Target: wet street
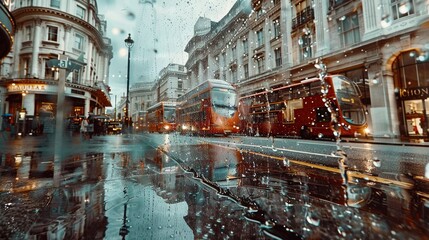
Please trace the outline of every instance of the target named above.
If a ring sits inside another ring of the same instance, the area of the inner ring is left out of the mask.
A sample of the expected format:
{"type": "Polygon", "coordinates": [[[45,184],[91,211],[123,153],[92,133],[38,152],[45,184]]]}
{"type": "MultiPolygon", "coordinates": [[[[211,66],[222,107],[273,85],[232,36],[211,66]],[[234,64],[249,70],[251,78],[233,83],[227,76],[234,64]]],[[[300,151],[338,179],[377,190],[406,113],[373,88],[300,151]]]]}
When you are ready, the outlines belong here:
{"type": "Polygon", "coordinates": [[[3,135],[0,150],[0,239],[429,239],[429,205],[428,156],[426,147],[369,146],[371,145],[291,139],[249,138],[237,136],[227,138],[215,137],[207,138],[184,136],[177,134],[129,134],[97,136],[84,141],[79,135],[63,136],[60,149],[54,145],[59,141],[51,136],[28,136],[14,140],[3,135]]]}

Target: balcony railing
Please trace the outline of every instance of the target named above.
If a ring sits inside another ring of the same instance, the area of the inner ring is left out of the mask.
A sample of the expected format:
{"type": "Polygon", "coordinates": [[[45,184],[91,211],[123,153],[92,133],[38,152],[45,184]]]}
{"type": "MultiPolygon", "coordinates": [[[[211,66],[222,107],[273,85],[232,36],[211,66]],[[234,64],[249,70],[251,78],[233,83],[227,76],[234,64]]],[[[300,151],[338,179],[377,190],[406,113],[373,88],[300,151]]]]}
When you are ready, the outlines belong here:
{"type": "Polygon", "coordinates": [[[292,30],[296,30],[296,28],[305,24],[313,20],[314,20],[314,9],[310,7],[307,7],[302,11],[298,13],[297,12],[297,17],[295,17],[292,21],[292,30]]]}

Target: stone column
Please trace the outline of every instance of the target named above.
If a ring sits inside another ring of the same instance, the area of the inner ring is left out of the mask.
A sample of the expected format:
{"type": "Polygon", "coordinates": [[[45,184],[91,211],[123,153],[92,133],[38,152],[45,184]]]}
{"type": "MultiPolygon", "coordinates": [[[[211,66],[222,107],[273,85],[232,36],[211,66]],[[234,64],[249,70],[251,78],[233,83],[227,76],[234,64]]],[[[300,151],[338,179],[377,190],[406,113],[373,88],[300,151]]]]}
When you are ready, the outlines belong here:
{"type": "Polygon", "coordinates": [[[22,25],[18,27],[18,28],[15,35],[15,40],[13,48],[14,48],[13,57],[14,61],[13,65],[12,78],[19,78],[23,76],[20,76],[20,62],[21,60],[19,54],[22,43],[22,38],[24,29],[22,25]]]}
{"type": "Polygon", "coordinates": [[[317,0],[319,1],[315,1],[314,11],[315,19],[316,43],[316,47],[315,56],[322,56],[327,53],[328,53],[329,49],[329,34],[325,34],[325,28],[329,27],[328,22],[327,16],[328,6],[328,1],[324,0],[317,0]]]}
{"type": "Polygon", "coordinates": [[[33,93],[29,94],[26,94],[22,99],[22,104],[23,108],[25,108],[27,112],[26,114],[32,116],[36,115],[35,114],[35,94],[33,93]]]}
{"type": "Polygon", "coordinates": [[[372,129],[374,137],[384,137],[393,138],[399,136],[399,123],[396,104],[393,79],[393,75],[390,71],[382,70],[377,73],[370,86],[371,106],[370,112],[371,116],[377,116],[372,118],[372,129]]]}
{"type": "Polygon", "coordinates": [[[84,49],[86,53],[87,59],[87,64],[85,74],[85,84],[88,85],[92,86],[93,82],[92,83],[91,79],[92,81],[91,76],[92,73],[91,68],[93,65],[93,58],[92,54],[93,50],[93,45],[90,39],[88,39],[87,49],[84,49]]]}
{"type": "Polygon", "coordinates": [[[41,44],[41,25],[42,21],[40,18],[36,18],[38,19],[35,19],[35,26],[34,33],[33,46],[32,57],[31,66],[31,70],[30,74],[34,77],[36,78],[40,77],[38,75],[39,66],[38,62],[39,54],[39,47],[41,44]]]}
{"type": "MultiPolygon", "coordinates": [[[[284,66],[288,69],[293,66],[293,55],[292,38],[290,33],[292,32],[292,7],[290,1],[282,1],[281,17],[282,21],[281,26],[282,26],[281,31],[282,29],[282,49],[283,47],[282,53],[283,57],[282,62],[284,66]]],[[[285,77],[289,78],[289,75],[285,77]]]]}
{"type": "MultiPolygon", "coordinates": [[[[378,6],[381,4],[379,0],[362,0],[363,11],[363,15],[364,25],[363,23],[364,30],[364,34],[362,40],[365,40],[373,37],[377,34],[376,30],[378,30],[379,26],[379,22],[381,21],[381,17],[384,13],[383,14],[383,9],[379,9],[378,6]]],[[[388,5],[383,7],[388,8],[388,5]]]]}
{"type": "Polygon", "coordinates": [[[215,65],[215,61],[213,56],[210,54],[208,54],[207,58],[208,64],[208,68],[206,69],[207,73],[207,79],[213,79],[214,77],[214,70],[216,69],[215,65]]]}
{"type": "Polygon", "coordinates": [[[90,97],[91,96],[85,98],[84,114],[86,117],[90,114],[88,114],[90,111],[90,97]]]}
{"type": "Polygon", "coordinates": [[[71,52],[71,47],[73,47],[69,45],[69,41],[72,39],[71,32],[72,26],[69,24],[65,24],[64,27],[65,32],[64,43],[64,50],[67,54],[67,52],[71,52]]]}
{"type": "Polygon", "coordinates": [[[197,85],[205,80],[204,77],[204,70],[202,60],[199,60],[198,63],[198,68],[197,81],[197,85]]]}

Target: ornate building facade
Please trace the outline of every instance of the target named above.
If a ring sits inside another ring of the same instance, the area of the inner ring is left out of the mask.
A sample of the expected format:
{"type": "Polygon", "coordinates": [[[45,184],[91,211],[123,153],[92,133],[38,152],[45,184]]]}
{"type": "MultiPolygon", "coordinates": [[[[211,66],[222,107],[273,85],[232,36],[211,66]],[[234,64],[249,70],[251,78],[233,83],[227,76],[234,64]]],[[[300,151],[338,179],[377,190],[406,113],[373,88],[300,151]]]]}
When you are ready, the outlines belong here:
{"type": "Polygon", "coordinates": [[[429,36],[429,5],[427,1],[413,0],[400,1],[382,0],[278,0],[250,1],[238,0],[225,17],[217,23],[205,18],[200,18],[195,25],[193,38],[189,41],[185,49],[189,56],[186,66],[189,70],[190,85],[194,86],[210,78],[224,79],[237,85],[241,95],[285,85],[311,77],[317,76],[317,70],[314,66],[316,60],[322,60],[327,66],[329,73],[343,74],[357,83],[362,93],[362,100],[368,110],[368,122],[374,137],[404,138],[408,139],[419,138],[429,139],[428,129],[429,119],[429,97],[428,93],[429,79],[429,46],[426,40],[429,36]]]}
{"type": "Polygon", "coordinates": [[[60,0],[36,1],[16,1],[10,10],[16,21],[16,29],[14,47],[8,56],[1,61],[0,76],[1,100],[0,113],[10,116],[9,121],[16,122],[23,116],[19,113],[25,112],[26,116],[30,122],[41,116],[55,117],[57,106],[57,96],[61,91],[59,83],[65,80],[65,99],[63,109],[64,117],[88,115],[89,113],[98,114],[104,113],[105,107],[111,106],[109,92],[109,69],[110,61],[113,56],[110,39],[106,37],[106,21],[98,13],[97,2],[93,0],[89,1],[60,0]],[[61,77],[61,69],[66,73],[61,77]]]}

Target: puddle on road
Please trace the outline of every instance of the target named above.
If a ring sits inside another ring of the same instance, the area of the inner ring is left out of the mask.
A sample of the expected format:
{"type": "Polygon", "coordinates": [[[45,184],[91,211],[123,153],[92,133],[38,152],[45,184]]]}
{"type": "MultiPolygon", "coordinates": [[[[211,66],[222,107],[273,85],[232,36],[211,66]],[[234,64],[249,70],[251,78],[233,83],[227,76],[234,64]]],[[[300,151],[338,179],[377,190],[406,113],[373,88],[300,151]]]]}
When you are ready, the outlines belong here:
{"type": "MultiPolygon", "coordinates": [[[[5,154],[1,155],[0,174],[0,238],[45,238],[66,239],[83,237],[93,239],[117,239],[123,235],[126,239],[152,238],[171,239],[204,239],[240,237],[246,239],[279,237],[314,239],[339,238],[412,238],[417,239],[428,235],[429,206],[427,182],[413,180],[413,190],[406,189],[407,185],[386,184],[375,179],[351,177],[347,184],[343,184],[343,179],[339,173],[309,165],[299,165],[285,159],[280,161],[269,157],[209,144],[169,146],[164,149],[144,148],[136,152],[112,153],[88,153],[70,156],[60,164],[53,164],[54,157],[45,152],[30,152],[19,155],[5,154]],[[61,187],[55,187],[56,181],[61,187]]],[[[386,175],[384,179],[407,179],[403,176],[386,175]]]]}

